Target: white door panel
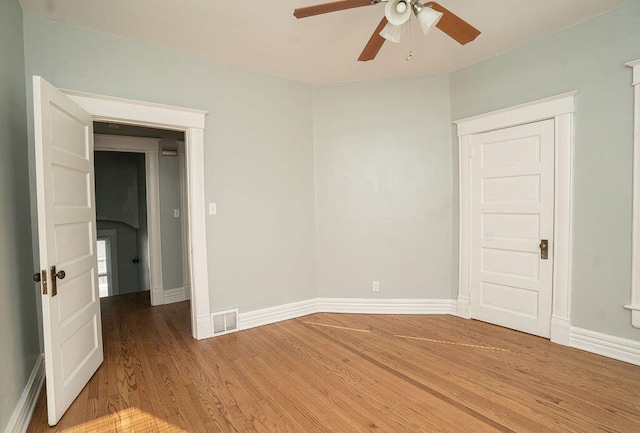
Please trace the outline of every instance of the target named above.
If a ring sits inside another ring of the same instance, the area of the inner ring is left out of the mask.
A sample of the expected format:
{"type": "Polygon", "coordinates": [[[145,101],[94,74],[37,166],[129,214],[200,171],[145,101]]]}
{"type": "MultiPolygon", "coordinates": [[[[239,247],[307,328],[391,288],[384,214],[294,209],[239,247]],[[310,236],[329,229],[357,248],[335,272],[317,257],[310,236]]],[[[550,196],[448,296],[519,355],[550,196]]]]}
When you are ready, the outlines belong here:
{"type": "Polygon", "coordinates": [[[483,149],[482,157],[483,159],[482,164],[483,168],[496,167],[510,167],[519,166],[529,163],[535,163],[539,162],[540,156],[540,148],[539,143],[535,137],[523,137],[510,139],[503,141],[496,141],[492,143],[486,143],[483,149]]]}
{"type": "Polygon", "coordinates": [[[100,307],[97,282],[96,236],[93,160],[93,136],[92,117],[68,98],[40,77],[34,77],[34,124],[36,148],[36,168],[39,244],[43,294],[42,298],[48,416],[49,425],[55,425],[103,361],[100,307]],[[66,273],[56,278],[53,269],[66,273]]]}
{"type": "Polygon", "coordinates": [[[483,204],[489,204],[496,203],[505,204],[510,202],[523,203],[538,203],[540,199],[540,179],[538,174],[521,174],[516,176],[509,173],[494,173],[493,177],[481,179],[481,197],[483,204]]]}
{"type": "Polygon", "coordinates": [[[499,311],[503,311],[507,314],[515,315],[519,315],[523,317],[537,317],[538,291],[524,288],[485,282],[481,282],[480,291],[481,297],[483,304],[490,305],[492,309],[499,311]]]}
{"type": "Polygon", "coordinates": [[[485,247],[482,249],[481,266],[482,272],[492,273],[497,276],[503,276],[507,278],[517,278],[537,280],[539,275],[539,256],[538,252],[533,252],[519,251],[511,248],[507,249],[503,248],[491,248],[485,247]]]}
{"type": "Polygon", "coordinates": [[[496,213],[485,213],[481,215],[481,236],[488,239],[508,240],[514,242],[525,242],[536,241],[540,231],[540,217],[536,214],[525,214],[507,215],[496,213]]]}
{"type": "Polygon", "coordinates": [[[552,302],[552,275],[554,179],[553,165],[554,157],[554,122],[550,120],[470,136],[471,161],[471,317],[541,336],[549,337],[552,302]],[[540,243],[543,238],[549,241],[549,260],[541,259],[540,243]]]}

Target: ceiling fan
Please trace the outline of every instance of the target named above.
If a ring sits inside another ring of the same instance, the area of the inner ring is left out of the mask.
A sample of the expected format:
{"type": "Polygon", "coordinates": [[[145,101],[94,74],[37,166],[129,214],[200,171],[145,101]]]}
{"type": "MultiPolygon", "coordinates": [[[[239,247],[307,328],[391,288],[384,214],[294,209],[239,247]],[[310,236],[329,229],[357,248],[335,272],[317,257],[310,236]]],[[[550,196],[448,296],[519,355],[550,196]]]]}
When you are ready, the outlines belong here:
{"type": "Polygon", "coordinates": [[[415,15],[424,34],[428,34],[435,26],[462,45],[466,44],[474,40],[481,32],[450,11],[435,2],[427,2],[422,4],[417,0],[342,0],[333,2],[295,9],[293,14],[297,19],[359,7],[374,5],[386,1],[385,15],[375,30],[359,57],[358,61],[368,61],[374,59],[385,41],[400,42],[401,26],[409,20],[412,11],[415,15]]]}

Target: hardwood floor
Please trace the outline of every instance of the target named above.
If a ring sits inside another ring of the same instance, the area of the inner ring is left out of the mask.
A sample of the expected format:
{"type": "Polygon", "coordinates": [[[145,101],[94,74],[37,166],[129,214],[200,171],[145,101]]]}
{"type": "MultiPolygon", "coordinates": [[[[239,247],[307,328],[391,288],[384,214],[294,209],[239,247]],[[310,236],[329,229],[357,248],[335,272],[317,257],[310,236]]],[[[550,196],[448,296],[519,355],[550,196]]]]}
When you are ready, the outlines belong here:
{"type": "Polygon", "coordinates": [[[150,308],[148,293],[119,296],[102,301],[105,361],[57,426],[47,427],[45,395],[41,393],[28,432],[346,432],[640,432],[640,367],[550,343],[543,339],[480,322],[448,316],[350,315],[321,313],[203,341],[191,339],[188,302],[150,308]]]}

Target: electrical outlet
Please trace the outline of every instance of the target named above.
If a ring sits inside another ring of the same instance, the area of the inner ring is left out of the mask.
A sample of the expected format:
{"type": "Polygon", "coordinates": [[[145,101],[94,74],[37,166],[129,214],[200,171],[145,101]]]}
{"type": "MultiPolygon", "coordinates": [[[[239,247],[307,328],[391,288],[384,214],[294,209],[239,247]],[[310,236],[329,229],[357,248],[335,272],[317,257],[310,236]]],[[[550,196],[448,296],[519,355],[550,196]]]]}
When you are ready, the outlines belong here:
{"type": "Polygon", "coordinates": [[[179,218],[180,216],[180,209],[173,209],[173,213],[175,218],[179,218]]]}
{"type": "Polygon", "coordinates": [[[216,203],[210,202],[209,205],[209,214],[212,215],[216,215],[217,213],[217,207],[216,203]]]}
{"type": "Polygon", "coordinates": [[[380,288],[380,283],[378,281],[374,281],[373,284],[372,291],[375,292],[379,292],[380,288]]]}

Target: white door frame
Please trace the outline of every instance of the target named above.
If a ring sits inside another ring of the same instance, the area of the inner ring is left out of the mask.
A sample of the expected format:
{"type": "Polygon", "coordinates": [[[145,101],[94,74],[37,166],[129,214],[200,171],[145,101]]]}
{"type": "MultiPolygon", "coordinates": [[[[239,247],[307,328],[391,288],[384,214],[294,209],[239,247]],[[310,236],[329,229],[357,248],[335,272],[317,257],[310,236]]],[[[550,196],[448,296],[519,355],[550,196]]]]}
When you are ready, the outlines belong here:
{"type": "Polygon", "coordinates": [[[550,119],[555,119],[555,146],[554,169],[555,179],[554,194],[554,207],[553,301],[551,325],[551,341],[565,345],[570,345],[571,255],[572,217],[572,163],[574,102],[577,91],[574,91],[532,102],[455,121],[458,132],[459,147],[460,219],[459,270],[459,292],[457,302],[457,316],[470,318],[470,230],[471,226],[470,201],[470,172],[469,135],[550,119]]]}
{"type": "Polygon", "coordinates": [[[634,97],[634,149],[633,153],[634,157],[633,168],[633,211],[632,234],[632,267],[631,302],[624,307],[631,311],[632,321],[632,326],[636,328],[640,328],[640,59],[626,64],[626,66],[633,68],[632,82],[634,97]]]}
{"type": "Polygon", "coordinates": [[[204,166],[204,133],[206,112],[204,111],[111,97],[66,90],[62,90],[67,96],[93,115],[94,121],[109,122],[184,131],[185,137],[187,176],[188,211],[190,251],[189,255],[191,290],[191,314],[192,334],[195,339],[210,338],[212,334],[209,297],[207,248],[206,237],[206,214],[204,166]]]}
{"type": "Polygon", "coordinates": [[[187,215],[187,197],[186,169],[185,162],[185,145],[184,141],[178,141],[178,153],[180,172],[179,179],[180,177],[181,205],[181,223],[182,237],[183,261],[182,265],[183,273],[183,286],[185,293],[185,298],[189,300],[191,284],[189,277],[189,257],[187,253],[188,249],[188,220],[183,216],[187,215]]]}

